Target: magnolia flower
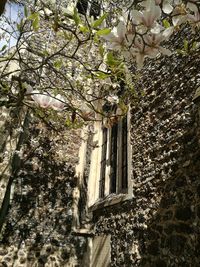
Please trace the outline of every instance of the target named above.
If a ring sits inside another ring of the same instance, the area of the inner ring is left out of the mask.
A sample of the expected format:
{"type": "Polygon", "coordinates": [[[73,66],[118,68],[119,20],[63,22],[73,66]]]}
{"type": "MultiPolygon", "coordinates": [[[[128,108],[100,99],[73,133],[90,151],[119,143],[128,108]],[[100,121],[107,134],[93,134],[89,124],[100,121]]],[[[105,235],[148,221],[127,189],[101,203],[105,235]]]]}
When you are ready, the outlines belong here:
{"type": "Polygon", "coordinates": [[[178,26],[187,21],[187,13],[184,5],[180,4],[181,5],[177,5],[174,9],[172,15],[173,15],[172,20],[172,22],[174,26],[178,26]]]}
{"type": "Polygon", "coordinates": [[[126,26],[124,21],[120,21],[117,27],[114,27],[110,34],[104,36],[102,37],[111,43],[108,45],[108,49],[113,49],[120,50],[122,46],[124,46],[125,37],[126,31],[126,26]]]}
{"type": "Polygon", "coordinates": [[[161,11],[160,7],[155,5],[155,1],[154,0],[150,0],[146,2],[145,10],[143,12],[135,10],[132,11],[132,17],[133,23],[137,25],[142,24],[148,28],[153,28],[155,25],[156,20],[158,20],[161,16],[161,11]]]}
{"type": "Polygon", "coordinates": [[[50,106],[52,99],[49,95],[45,94],[41,94],[38,90],[36,90],[32,92],[33,95],[31,96],[32,98],[40,107],[44,108],[48,108],[50,106]]]}
{"type": "Polygon", "coordinates": [[[170,27],[161,32],[157,34],[149,33],[145,35],[144,34],[144,39],[147,44],[151,46],[155,46],[159,45],[162,41],[164,41],[168,40],[171,35],[172,35],[174,27],[170,27]]]}
{"type": "MultiPolygon", "coordinates": [[[[170,28],[166,29],[166,30],[159,34],[148,34],[144,36],[144,40],[146,44],[147,45],[152,48],[156,49],[157,50],[157,54],[161,53],[165,55],[169,56],[171,55],[171,51],[168,49],[161,47],[160,44],[162,41],[167,40],[172,33],[172,30],[170,28]]],[[[155,51],[154,52],[155,54],[155,51]]]]}
{"type": "Polygon", "coordinates": [[[157,56],[158,54],[157,48],[156,50],[155,48],[149,46],[145,46],[144,42],[141,37],[137,37],[136,39],[135,37],[134,45],[135,46],[131,47],[130,52],[133,57],[135,57],[136,62],[138,69],[141,69],[143,66],[144,61],[145,57],[149,57],[153,58],[157,56]]]}
{"type": "Polygon", "coordinates": [[[200,27],[200,14],[197,10],[197,12],[194,12],[194,15],[190,14],[187,15],[187,16],[189,20],[190,21],[196,25],[198,27],[200,27]]]}
{"type": "Polygon", "coordinates": [[[59,111],[63,110],[65,106],[64,99],[60,94],[58,95],[53,99],[51,103],[51,107],[55,110],[59,111]]]}
{"type": "Polygon", "coordinates": [[[190,9],[192,11],[196,13],[197,11],[198,13],[198,7],[197,6],[198,0],[191,0],[187,2],[186,7],[190,9]]]}
{"type": "Polygon", "coordinates": [[[140,37],[135,38],[135,41],[133,46],[130,50],[131,55],[136,58],[136,62],[139,69],[142,68],[144,61],[145,57],[154,58],[160,54],[161,53],[165,55],[171,55],[171,51],[165,48],[160,46],[161,42],[168,39],[173,32],[173,27],[169,27],[169,28],[158,34],[149,33],[143,36],[143,39],[140,37]]]}
{"type": "Polygon", "coordinates": [[[162,9],[164,13],[169,14],[173,11],[173,6],[171,4],[172,1],[167,0],[163,0],[162,5],[162,9]]]}
{"type": "MultiPolygon", "coordinates": [[[[158,5],[162,5],[162,11],[167,14],[169,14],[173,11],[172,0],[155,0],[155,4],[158,5]]],[[[150,4],[150,2],[153,0],[146,0],[148,1],[144,1],[140,3],[142,6],[148,8],[150,4]]]]}
{"type": "Polygon", "coordinates": [[[58,95],[54,97],[51,96],[46,93],[42,94],[37,90],[33,91],[32,92],[32,98],[40,107],[45,108],[53,108],[55,110],[59,111],[63,110],[65,106],[64,99],[61,95],[58,95]]]}
{"type": "Polygon", "coordinates": [[[107,97],[107,99],[110,103],[114,104],[118,104],[119,103],[119,99],[117,95],[111,95],[107,97]]]}

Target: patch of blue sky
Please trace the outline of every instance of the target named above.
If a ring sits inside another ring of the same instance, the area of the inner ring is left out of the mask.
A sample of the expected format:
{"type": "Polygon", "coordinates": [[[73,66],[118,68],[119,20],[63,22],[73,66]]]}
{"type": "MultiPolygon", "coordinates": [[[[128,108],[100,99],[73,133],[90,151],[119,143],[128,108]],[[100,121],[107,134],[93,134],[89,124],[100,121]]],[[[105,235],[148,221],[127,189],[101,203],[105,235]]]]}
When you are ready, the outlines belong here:
{"type": "Polygon", "coordinates": [[[8,2],[6,5],[4,14],[0,17],[0,52],[5,45],[7,46],[6,49],[7,50],[16,45],[18,37],[19,37],[19,32],[17,29],[17,25],[23,17],[24,15],[24,6],[15,2],[8,2]]]}

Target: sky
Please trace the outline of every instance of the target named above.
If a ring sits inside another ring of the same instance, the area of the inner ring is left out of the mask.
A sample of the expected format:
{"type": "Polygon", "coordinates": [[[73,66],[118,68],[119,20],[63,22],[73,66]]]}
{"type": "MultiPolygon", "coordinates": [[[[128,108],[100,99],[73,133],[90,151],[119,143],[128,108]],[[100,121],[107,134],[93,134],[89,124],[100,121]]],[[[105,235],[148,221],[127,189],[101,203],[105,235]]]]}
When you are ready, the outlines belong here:
{"type": "Polygon", "coordinates": [[[8,43],[8,48],[7,46],[6,50],[12,47],[16,44],[17,40],[17,23],[19,23],[21,18],[23,17],[24,8],[23,5],[22,5],[15,3],[7,3],[5,8],[5,12],[4,13],[0,19],[0,51],[1,51],[3,46],[8,43]],[[6,33],[8,34],[5,34],[6,29],[8,32],[13,33],[12,36],[10,34],[6,33]],[[8,41],[5,40],[7,39],[8,41]]]}

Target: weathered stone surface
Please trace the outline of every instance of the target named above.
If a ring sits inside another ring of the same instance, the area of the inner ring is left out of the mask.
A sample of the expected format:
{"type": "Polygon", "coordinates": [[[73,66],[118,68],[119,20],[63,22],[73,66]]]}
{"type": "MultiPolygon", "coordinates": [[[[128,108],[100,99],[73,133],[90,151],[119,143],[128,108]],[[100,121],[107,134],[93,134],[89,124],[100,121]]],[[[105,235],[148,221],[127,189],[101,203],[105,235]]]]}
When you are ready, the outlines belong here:
{"type": "MultiPolygon", "coordinates": [[[[94,211],[94,223],[97,234],[110,233],[112,238],[112,261],[111,266],[165,267],[200,266],[200,257],[198,253],[200,217],[200,211],[199,207],[200,199],[200,119],[198,103],[192,101],[195,92],[200,83],[200,76],[198,68],[200,63],[199,50],[194,53],[186,56],[174,55],[170,58],[160,59],[148,65],[143,71],[137,85],[137,90],[144,93],[140,103],[136,106],[132,105],[131,135],[132,153],[132,177],[134,184],[133,188],[134,198],[123,205],[121,204],[94,211]],[[134,250],[129,249],[129,257],[127,253],[127,247],[134,248],[134,250]],[[121,226],[121,230],[117,229],[117,225],[121,226]],[[131,230],[131,234],[127,233],[131,230]]],[[[185,31],[186,37],[189,32],[185,31]]],[[[175,41],[178,48],[179,43],[175,41]]]]}
{"type": "Polygon", "coordinates": [[[176,211],[175,217],[179,220],[186,221],[191,219],[192,217],[192,212],[190,207],[178,207],[176,211]]]}

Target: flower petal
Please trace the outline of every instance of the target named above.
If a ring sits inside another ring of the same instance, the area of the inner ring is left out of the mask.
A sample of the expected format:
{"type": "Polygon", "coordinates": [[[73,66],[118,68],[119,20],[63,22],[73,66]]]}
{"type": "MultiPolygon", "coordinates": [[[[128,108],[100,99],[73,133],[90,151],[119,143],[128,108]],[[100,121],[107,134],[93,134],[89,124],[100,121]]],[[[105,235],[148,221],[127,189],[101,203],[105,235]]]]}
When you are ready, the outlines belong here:
{"type": "Polygon", "coordinates": [[[173,11],[173,6],[169,4],[169,2],[168,1],[164,1],[163,4],[162,9],[164,13],[169,14],[173,11]]]}
{"type": "Polygon", "coordinates": [[[162,54],[167,56],[171,56],[172,54],[172,53],[169,49],[162,47],[159,48],[159,49],[162,54]]]}
{"type": "Polygon", "coordinates": [[[196,4],[189,2],[188,1],[187,6],[190,10],[194,12],[198,12],[198,9],[196,4]]]}
{"type": "Polygon", "coordinates": [[[142,21],[142,13],[136,10],[132,10],[131,14],[132,16],[133,23],[137,25],[141,23],[142,21]]]}

